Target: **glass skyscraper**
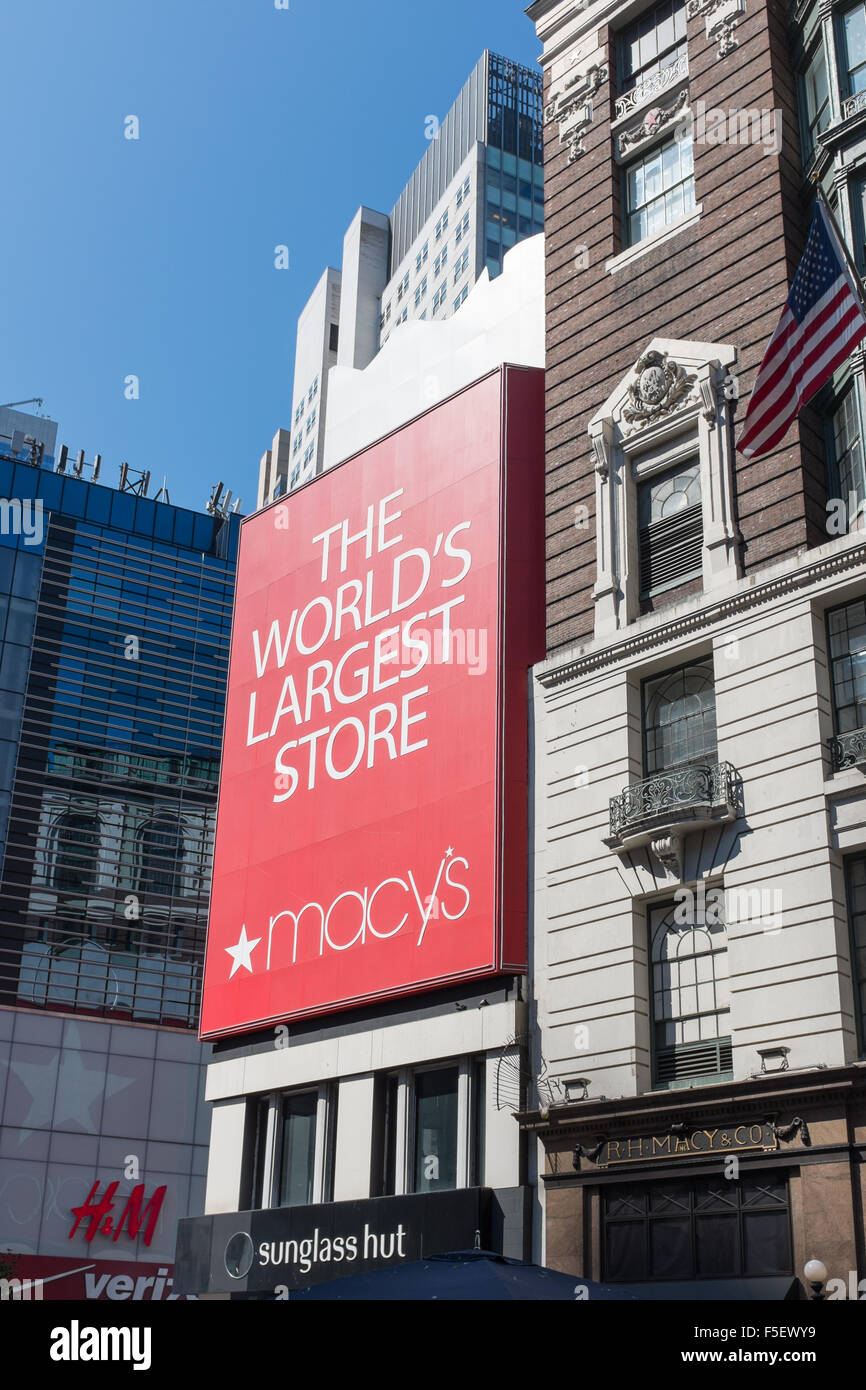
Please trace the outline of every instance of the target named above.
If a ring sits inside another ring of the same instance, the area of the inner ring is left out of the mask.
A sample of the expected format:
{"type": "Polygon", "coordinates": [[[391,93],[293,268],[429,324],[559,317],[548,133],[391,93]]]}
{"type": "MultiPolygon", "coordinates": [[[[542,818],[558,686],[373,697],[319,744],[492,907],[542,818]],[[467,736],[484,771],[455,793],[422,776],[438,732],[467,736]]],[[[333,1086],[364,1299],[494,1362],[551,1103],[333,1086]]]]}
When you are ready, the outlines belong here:
{"type": "Polygon", "coordinates": [[[23,523],[0,534],[0,812],[0,1001],[7,1003],[192,1027],[195,1023],[205,929],[238,523],[238,517],[218,518],[0,459],[0,497],[18,501],[23,523]]]}
{"type": "Polygon", "coordinates": [[[44,1298],[170,1298],[177,1218],[202,1211],[210,1114],[204,1099],[205,1049],[197,1032],[239,519],[202,514],[18,461],[0,441],[0,1253],[18,1279],[45,1279],[44,1298]],[[91,1213],[111,1198],[114,1207],[107,1227],[91,1213]],[[130,1219],[152,1201],[155,1227],[130,1219]]]}

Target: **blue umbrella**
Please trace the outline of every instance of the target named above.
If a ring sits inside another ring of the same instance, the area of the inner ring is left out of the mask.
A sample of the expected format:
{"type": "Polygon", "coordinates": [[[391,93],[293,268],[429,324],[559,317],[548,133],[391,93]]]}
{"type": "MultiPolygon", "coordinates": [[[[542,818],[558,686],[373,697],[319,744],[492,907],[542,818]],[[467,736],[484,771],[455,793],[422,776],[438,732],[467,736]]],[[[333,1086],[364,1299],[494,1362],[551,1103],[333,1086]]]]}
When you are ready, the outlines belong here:
{"type": "Polygon", "coordinates": [[[463,1250],[369,1272],[355,1274],[290,1293],[290,1299],[309,1299],[318,1301],[487,1300],[578,1300],[597,1301],[620,1300],[638,1301],[634,1293],[483,1250],[463,1250]]]}

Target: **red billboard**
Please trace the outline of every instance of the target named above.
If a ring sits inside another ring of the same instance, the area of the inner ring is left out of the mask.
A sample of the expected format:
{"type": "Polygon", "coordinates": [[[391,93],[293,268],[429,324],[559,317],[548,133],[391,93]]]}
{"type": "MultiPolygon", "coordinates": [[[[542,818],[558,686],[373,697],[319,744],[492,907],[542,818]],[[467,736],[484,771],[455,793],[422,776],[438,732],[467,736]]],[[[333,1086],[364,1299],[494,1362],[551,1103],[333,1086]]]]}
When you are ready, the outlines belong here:
{"type": "Polygon", "coordinates": [[[242,524],[202,1011],[202,1036],[211,1037],[526,966],[527,766],[527,667],[543,655],[543,372],[505,366],[242,524]]]}

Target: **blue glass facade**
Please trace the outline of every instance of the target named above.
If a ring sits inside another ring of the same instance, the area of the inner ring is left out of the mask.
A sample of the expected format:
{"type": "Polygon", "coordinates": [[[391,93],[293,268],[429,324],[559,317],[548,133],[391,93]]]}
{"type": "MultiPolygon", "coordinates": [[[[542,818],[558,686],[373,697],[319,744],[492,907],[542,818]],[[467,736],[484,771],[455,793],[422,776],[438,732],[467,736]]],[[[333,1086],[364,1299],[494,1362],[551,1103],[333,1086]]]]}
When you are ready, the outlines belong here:
{"type": "Polygon", "coordinates": [[[239,517],[222,520],[0,458],[0,1003],[191,1027],[196,1023],[207,910],[239,517]]]}
{"type": "Polygon", "coordinates": [[[540,75],[495,54],[489,54],[488,100],[484,202],[485,225],[484,258],[491,277],[501,272],[503,255],[518,241],[544,231],[543,135],[542,84],[540,75]]]}
{"type": "Polygon", "coordinates": [[[485,245],[485,262],[492,277],[500,272],[504,255],[517,241],[544,231],[544,182],[543,167],[489,145],[486,152],[485,208],[486,214],[485,245]]]}

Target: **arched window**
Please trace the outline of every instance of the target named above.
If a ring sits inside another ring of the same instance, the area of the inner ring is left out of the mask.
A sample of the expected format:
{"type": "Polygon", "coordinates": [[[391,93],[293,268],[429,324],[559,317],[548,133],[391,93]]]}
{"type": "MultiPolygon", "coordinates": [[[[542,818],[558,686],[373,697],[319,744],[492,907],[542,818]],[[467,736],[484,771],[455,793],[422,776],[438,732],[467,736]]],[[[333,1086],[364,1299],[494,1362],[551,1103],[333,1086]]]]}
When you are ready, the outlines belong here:
{"type": "Polygon", "coordinates": [[[717,741],[713,662],[702,662],[681,668],[646,682],[644,689],[644,717],[646,736],[646,775],[717,758],[717,741]]]}
{"type": "Polygon", "coordinates": [[[184,842],[182,829],[177,819],[170,816],[159,816],[146,824],[140,835],[141,862],[140,891],[147,894],[165,897],[179,897],[181,872],[184,854],[184,842]]]}
{"type": "Polygon", "coordinates": [[[52,885],[56,891],[85,894],[91,891],[95,882],[100,833],[99,819],[95,814],[69,811],[55,823],[52,877],[52,885]]]}
{"type": "Polygon", "coordinates": [[[657,1085],[674,1085],[691,1080],[716,1080],[732,1069],[726,930],[719,910],[708,906],[703,921],[679,921],[683,909],[668,906],[651,911],[652,1014],[654,1034],[654,1080],[657,1085]]]}

